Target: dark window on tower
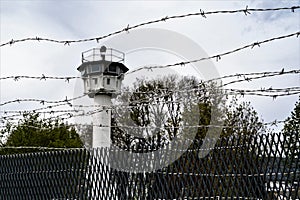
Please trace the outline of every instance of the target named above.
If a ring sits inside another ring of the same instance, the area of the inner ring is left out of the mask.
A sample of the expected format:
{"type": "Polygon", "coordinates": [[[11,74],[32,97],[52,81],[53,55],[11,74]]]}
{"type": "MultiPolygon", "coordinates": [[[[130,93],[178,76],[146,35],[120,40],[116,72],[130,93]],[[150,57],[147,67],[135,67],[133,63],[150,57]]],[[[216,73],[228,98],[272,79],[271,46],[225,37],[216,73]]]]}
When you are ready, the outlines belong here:
{"type": "Polygon", "coordinates": [[[107,78],[107,85],[110,85],[110,78],[107,78]]]}
{"type": "Polygon", "coordinates": [[[117,72],[117,66],[115,65],[110,65],[109,67],[109,71],[112,72],[117,72]]]}

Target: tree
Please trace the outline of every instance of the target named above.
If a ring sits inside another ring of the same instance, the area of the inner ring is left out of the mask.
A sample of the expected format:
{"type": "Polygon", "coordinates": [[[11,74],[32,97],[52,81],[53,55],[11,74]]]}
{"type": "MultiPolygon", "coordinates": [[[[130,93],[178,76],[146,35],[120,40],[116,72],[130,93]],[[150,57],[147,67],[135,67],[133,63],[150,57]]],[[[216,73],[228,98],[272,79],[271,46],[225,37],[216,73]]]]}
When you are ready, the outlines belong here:
{"type": "MultiPolygon", "coordinates": [[[[35,195],[35,198],[58,199],[72,199],[77,198],[79,194],[87,194],[88,188],[82,184],[87,183],[86,176],[86,172],[89,162],[89,153],[82,149],[75,151],[62,151],[50,149],[28,148],[22,148],[18,149],[9,147],[37,147],[60,148],[78,148],[83,147],[83,143],[74,128],[67,125],[61,119],[57,118],[41,119],[38,113],[25,113],[19,121],[17,125],[7,123],[6,127],[1,131],[2,135],[9,135],[2,146],[7,148],[0,148],[0,154],[23,154],[19,155],[0,156],[1,162],[15,163],[12,170],[13,176],[9,176],[10,184],[10,188],[17,188],[16,194],[24,195],[25,194],[35,195]],[[27,172],[23,174],[18,173],[23,170],[27,172]],[[34,154],[31,152],[39,152],[34,154]],[[33,180],[35,184],[31,184],[33,180]]],[[[4,164],[2,168],[12,168],[12,166],[8,166],[4,164]]]]}
{"type": "Polygon", "coordinates": [[[283,135],[286,142],[285,145],[285,152],[287,157],[288,163],[290,170],[294,172],[294,175],[290,176],[290,179],[292,182],[300,179],[300,172],[299,174],[300,166],[299,158],[300,156],[300,95],[299,98],[298,102],[296,102],[294,109],[291,113],[291,114],[286,120],[283,128],[282,131],[281,131],[283,135]]]}
{"type": "MultiPolygon", "coordinates": [[[[69,126],[62,122],[59,118],[53,119],[40,119],[38,113],[25,113],[19,121],[17,125],[12,125],[8,123],[5,128],[1,131],[2,135],[8,135],[6,142],[1,146],[6,147],[48,147],[59,148],[57,147],[70,148],[83,147],[83,143],[74,128],[69,126]]],[[[20,153],[24,153],[40,151],[39,149],[15,149],[3,148],[1,152],[3,154],[20,153]]]]}
{"type": "MultiPolygon", "coordinates": [[[[232,174],[238,176],[242,174],[261,174],[263,169],[263,162],[257,153],[257,146],[254,145],[256,136],[266,131],[265,127],[259,118],[257,113],[249,102],[238,102],[237,98],[233,97],[231,101],[222,109],[225,115],[219,115],[223,120],[224,124],[221,132],[220,137],[213,150],[206,157],[199,159],[199,148],[203,143],[203,139],[208,129],[204,126],[199,128],[193,144],[188,150],[195,150],[184,154],[178,162],[174,164],[174,168],[183,172],[192,172],[200,174],[232,174]]],[[[190,184],[190,194],[198,196],[218,196],[222,195],[237,196],[244,196],[260,198],[265,198],[267,194],[265,188],[265,179],[260,176],[240,176],[240,178],[224,177],[221,176],[217,178],[206,176],[193,177],[193,182],[199,184],[190,184]]],[[[199,103],[201,113],[199,115],[199,125],[209,125],[211,116],[209,104],[199,103]]],[[[188,190],[188,186],[184,189],[188,190]]]]}
{"type": "MultiPolygon", "coordinates": [[[[221,140],[217,143],[218,147],[229,145],[238,145],[234,139],[230,144],[230,136],[249,136],[257,134],[264,130],[263,124],[260,120],[257,113],[250,104],[245,102],[239,103],[235,97],[228,105],[225,104],[226,96],[218,87],[215,83],[207,83],[199,81],[193,77],[185,77],[170,76],[152,80],[139,79],[132,88],[127,88],[115,101],[121,105],[113,114],[112,127],[112,142],[119,147],[137,152],[144,151],[154,151],[166,145],[176,137],[180,138],[184,141],[193,140],[188,150],[193,150],[185,153],[175,162],[168,166],[167,170],[172,171],[201,173],[205,174],[212,173],[232,173],[237,172],[241,174],[253,172],[253,168],[259,168],[258,160],[255,159],[255,149],[232,149],[224,150],[223,154],[226,161],[221,162],[222,166],[217,166],[217,160],[211,158],[215,153],[220,155],[220,150],[213,151],[208,157],[201,159],[197,156],[197,150],[201,146],[206,135],[210,124],[213,117],[217,121],[224,122],[224,127],[221,131],[220,136],[229,139],[221,140]],[[217,108],[213,113],[213,107],[217,108]]],[[[193,195],[200,196],[208,195],[208,191],[212,192],[221,191],[218,182],[206,177],[199,177],[194,178],[194,184],[186,183],[179,187],[185,187],[186,191],[190,191],[193,195]],[[211,185],[210,189],[204,189],[205,186],[211,185]]],[[[175,193],[156,193],[161,190],[157,184],[153,184],[153,198],[178,198],[180,188],[173,188],[180,185],[174,176],[164,176],[166,190],[178,191],[175,193]]],[[[249,195],[259,197],[264,196],[265,188],[263,180],[258,177],[250,178],[246,177],[247,181],[253,181],[248,186],[254,188],[249,195]]],[[[235,189],[233,188],[240,188],[239,183],[246,180],[236,181],[232,181],[231,178],[224,178],[224,182],[228,182],[227,186],[228,190],[237,195],[244,194],[247,188],[235,189]]],[[[212,139],[216,139],[219,133],[211,134],[212,139]]],[[[251,145],[251,136],[248,142],[251,145]]]]}
{"type": "Polygon", "coordinates": [[[294,110],[291,112],[291,116],[286,119],[282,132],[287,139],[288,137],[289,143],[290,141],[289,147],[287,150],[287,155],[294,157],[295,156],[299,156],[300,150],[300,126],[300,95],[299,97],[299,101],[297,102],[296,102],[294,110]]]}
{"type": "Polygon", "coordinates": [[[259,176],[251,176],[254,174],[262,174],[265,170],[263,160],[257,152],[260,147],[256,145],[260,134],[265,134],[267,130],[263,122],[258,116],[258,114],[249,102],[240,102],[239,104],[237,97],[234,96],[226,108],[226,112],[224,122],[224,127],[222,131],[221,136],[224,140],[221,139],[218,147],[226,146],[227,145],[236,147],[223,150],[224,154],[220,159],[225,160],[222,162],[227,162],[229,166],[224,166],[224,170],[223,173],[242,174],[248,174],[250,177],[242,176],[233,182],[231,178],[224,178],[227,183],[227,187],[232,188],[232,189],[229,193],[232,195],[247,195],[250,197],[260,198],[264,199],[267,198],[267,192],[265,186],[265,177],[259,176]]]}
{"type": "MultiPolygon", "coordinates": [[[[221,93],[216,93],[213,89],[217,87],[212,84],[205,84],[192,77],[167,76],[158,79],[150,80],[140,79],[136,81],[132,88],[125,88],[125,90],[116,100],[119,109],[114,110],[112,124],[112,143],[124,149],[136,152],[141,152],[154,151],[159,149],[171,142],[175,137],[180,138],[183,142],[194,139],[192,135],[203,134],[197,128],[201,120],[209,123],[209,116],[204,112],[198,111],[206,109],[208,113],[211,110],[205,107],[211,106],[211,102],[221,100],[221,93]]],[[[167,180],[165,185],[172,182],[167,180]]],[[[153,196],[153,198],[164,198],[162,197],[153,196]]],[[[127,185],[126,179],[125,182],[120,184],[127,185]]],[[[125,172],[122,176],[128,176],[125,172]]]]}
{"type": "Polygon", "coordinates": [[[266,127],[264,126],[262,121],[258,116],[258,114],[251,105],[250,102],[243,102],[239,103],[237,98],[233,97],[231,101],[227,107],[226,108],[226,113],[224,121],[224,128],[222,132],[222,137],[225,137],[233,135],[255,135],[259,133],[264,132],[266,131],[266,127]]]}

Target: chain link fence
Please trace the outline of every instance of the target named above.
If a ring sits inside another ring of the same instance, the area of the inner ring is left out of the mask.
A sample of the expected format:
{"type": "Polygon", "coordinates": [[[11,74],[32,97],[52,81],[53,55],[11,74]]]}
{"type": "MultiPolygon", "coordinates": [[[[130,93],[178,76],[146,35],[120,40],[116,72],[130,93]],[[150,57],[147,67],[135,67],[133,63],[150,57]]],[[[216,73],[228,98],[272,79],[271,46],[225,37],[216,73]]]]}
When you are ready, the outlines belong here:
{"type": "MultiPolygon", "coordinates": [[[[216,145],[205,158],[200,158],[202,141],[196,141],[174,162],[161,170],[138,172],[131,171],[129,166],[140,165],[145,166],[161,163],[169,156],[176,156],[179,150],[173,147],[165,146],[170,154],[158,159],[153,159],[152,149],[130,149],[131,153],[150,153],[148,161],[142,162],[133,157],[122,157],[121,151],[116,148],[72,149],[21,154],[5,155],[0,155],[0,199],[117,199],[121,200],[126,199],[244,199],[300,199],[300,175],[299,148],[293,148],[295,143],[291,143],[284,135],[275,133],[246,136],[234,136],[218,139],[216,145]],[[123,166],[124,170],[110,167],[112,166],[123,166]]],[[[299,137],[297,139],[299,145],[299,137]]]]}

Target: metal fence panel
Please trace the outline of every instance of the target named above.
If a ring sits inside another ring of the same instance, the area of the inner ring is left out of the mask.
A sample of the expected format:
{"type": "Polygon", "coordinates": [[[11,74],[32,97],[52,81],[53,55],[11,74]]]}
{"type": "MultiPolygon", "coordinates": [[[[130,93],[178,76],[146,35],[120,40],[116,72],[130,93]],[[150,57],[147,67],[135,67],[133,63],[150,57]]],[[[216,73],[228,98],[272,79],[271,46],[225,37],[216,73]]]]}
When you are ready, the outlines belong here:
{"type": "MultiPolygon", "coordinates": [[[[296,151],[299,155],[299,149],[289,149],[289,141],[280,134],[270,134],[268,135],[242,136],[234,136],[227,138],[219,139],[217,144],[205,158],[199,158],[200,149],[196,143],[177,160],[165,168],[150,172],[136,172],[124,171],[110,168],[109,160],[121,165],[127,162],[131,164],[148,165],[151,161],[149,156],[149,163],[143,163],[127,157],[120,157],[117,149],[102,148],[90,149],[65,150],[0,156],[0,199],[126,199],[230,199],[272,199],[279,198],[300,199],[300,190],[299,186],[300,168],[299,156],[290,157],[285,155],[289,150],[296,151]]],[[[152,150],[139,149],[132,151],[147,152],[152,150]]],[[[169,152],[177,150],[172,147],[169,152]]],[[[159,162],[163,162],[163,157],[159,162]]]]}

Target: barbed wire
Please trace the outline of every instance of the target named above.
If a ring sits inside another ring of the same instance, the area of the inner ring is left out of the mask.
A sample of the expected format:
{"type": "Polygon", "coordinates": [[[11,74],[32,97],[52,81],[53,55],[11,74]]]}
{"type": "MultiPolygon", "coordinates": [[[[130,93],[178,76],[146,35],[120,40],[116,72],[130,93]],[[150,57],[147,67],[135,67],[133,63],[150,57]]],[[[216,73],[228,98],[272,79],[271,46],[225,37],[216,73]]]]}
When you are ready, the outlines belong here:
{"type": "MultiPolygon", "coordinates": [[[[227,75],[225,76],[204,81],[201,83],[207,83],[221,79],[231,78],[238,77],[236,78],[241,78],[243,79],[235,80],[221,85],[223,86],[227,86],[231,84],[242,82],[249,82],[253,80],[259,79],[276,76],[291,74],[299,74],[300,70],[294,70],[284,71],[284,69],[283,69],[279,71],[267,72],[257,72],[251,73],[237,74],[227,75]],[[261,76],[251,77],[253,75],[259,75],[261,76]]],[[[0,104],[0,106],[2,106],[13,103],[30,102],[39,102],[39,103],[44,105],[46,103],[56,104],[65,103],[63,105],[67,104],[72,107],[72,105],[70,101],[73,101],[84,97],[88,95],[89,94],[85,94],[69,99],[67,98],[64,100],[51,101],[39,99],[33,99],[35,98],[29,99],[18,99],[7,101],[3,103],[0,104]]],[[[30,111],[34,112],[40,110],[56,107],[61,105],[54,105],[52,106],[48,106],[45,108],[41,108],[33,110],[30,111]]],[[[289,95],[293,95],[298,93],[288,93],[290,91],[286,91],[289,95]]],[[[270,97],[275,98],[278,96],[267,95],[267,97],[270,97]]],[[[112,92],[115,94],[120,94],[121,92],[117,91],[119,92],[112,92]]],[[[264,89],[265,91],[271,91],[270,88],[268,89],[264,89]]],[[[239,94],[243,94],[242,90],[240,90],[239,94]]],[[[250,95],[250,91],[245,95],[250,95]]],[[[251,95],[256,95],[256,93],[252,93],[251,95]]],[[[260,91],[264,90],[263,89],[262,87],[260,91]]],[[[225,90],[229,90],[231,89],[227,89],[225,90]]],[[[260,94],[257,95],[261,96],[260,94]]],[[[278,95],[281,96],[283,95],[278,95]]]]}
{"type": "MultiPolygon", "coordinates": [[[[54,112],[61,112],[63,113],[68,112],[66,113],[71,112],[79,112],[83,110],[78,110],[75,109],[71,110],[59,110],[43,111],[38,111],[33,113],[44,114],[54,114],[54,112]]],[[[17,114],[25,113],[29,113],[30,111],[13,110],[0,110],[0,113],[6,114],[13,113],[19,113],[17,114]]]]}
{"type": "MultiPolygon", "coordinates": [[[[269,71],[261,72],[243,73],[239,73],[221,76],[221,77],[214,78],[207,80],[203,81],[204,83],[207,82],[213,82],[218,80],[222,80],[230,78],[238,78],[247,79],[247,76],[263,75],[267,77],[275,76],[277,75],[292,74],[296,74],[300,73],[300,70],[296,69],[285,71],[283,67],[280,71],[269,71]]],[[[41,80],[45,81],[49,79],[56,80],[65,80],[66,82],[70,82],[66,80],[79,79],[83,77],[65,76],[44,76],[46,75],[38,76],[18,75],[16,76],[12,76],[0,77],[0,80],[4,80],[11,79],[15,81],[18,81],[22,79],[32,79],[41,80]]]]}
{"type": "MultiPolygon", "coordinates": [[[[277,88],[268,87],[270,88],[251,89],[232,89],[226,88],[220,90],[226,91],[228,92],[224,94],[235,95],[254,95],[270,97],[279,96],[285,96],[298,94],[300,91],[300,87],[296,86],[297,87],[277,88]],[[264,93],[276,93],[274,92],[280,93],[280,92],[284,94],[261,94],[264,93]]],[[[66,112],[70,111],[75,112],[84,111],[82,110],[61,110],[41,111],[37,111],[37,109],[35,110],[27,110],[23,111],[9,110],[0,110],[0,113],[8,114],[9,113],[24,113],[31,112],[35,113],[46,114],[48,113],[53,114],[55,112],[66,112]]],[[[71,107],[78,107],[82,108],[87,107],[94,107],[105,108],[105,110],[110,110],[119,107],[123,108],[126,107],[132,108],[137,106],[129,105],[126,103],[127,104],[106,105],[79,105],[69,103],[71,107]]],[[[159,93],[164,91],[169,93],[164,95],[168,95],[172,93],[181,93],[196,92],[201,92],[207,90],[206,88],[193,88],[189,90],[156,89],[158,90],[155,91],[159,93]]],[[[140,99],[130,102],[131,103],[142,103],[140,104],[150,103],[150,101],[152,97],[150,96],[150,100],[147,98],[139,100],[140,99]],[[148,100],[149,101],[144,101],[144,100],[148,100]]],[[[160,103],[179,103],[182,101],[174,101],[162,100],[164,101],[155,100],[155,102],[160,103]]],[[[134,92],[130,91],[132,92],[126,92],[124,93],[135,94],[149,94],[149,92],[134,92]]],[[[47,108],[52,108],[52,106],[48,106],[47,108]]],[[[198,102],[198,99],[194,100],[198,102]]],[[[63,104],[61,105],[65,105],[67,104],[63,104]]]]}
{"type": "Polygon", "coordinates": [[[289,92],[294,91],[298,92],[300,91],[300,87],[296,86],[296,87],[278,88],[272,88],[272,87],[265,89],[265,88],[249,90],[250,89],[222,89],[226,91],[235,92],[241,94],[245,93],[262,92],[267,92],[271,93],[278,92],[289,92]]]}
{"type": "Polygon", "coordinates": [[[241,76],[238,76],[243,78],[241,79],[232,81],[225,83],[222,85],[223,87],[233,84],[243,82],[250,82],[250,81],[259,79],[264,78],[278,76],[290,74],[299,74],[300,72],[300,70],[293,70],[285,72],[283,68],[280,72],[263,73],[261,76],[251,77],[245,75],[241,76]]]}
{"type": "MultiPolygon", "coordinates": [[[[240,126],[216,125],[212,124],[208,125],[190,125],[172,126],[165,127],[149,126],[142,126],[116,125],[115,126],[109,125],[108,126],[106,125],[98,124],[100,125],[94,124],[89,124],[91,125],[76,123],[72,123],[74,124],[68,124],[71,126],[83,126],[87,125],[88,126],[108,128],[117,128],[136,129],[158,129],[162,130],[170,128],[177,128],[175,129],[182,128],[211,128],[209,127],[216,128],[241,128],[240,126]]],[[[276,126],[280,124],[284,123],[288,120],[272,120],[274,121],[263,123],[261,123],[261,125],[266,126],[276,126]]]]}
{"type": "Polygon", "coordinates": [[[0,117],[0,123],[4,123],[3,119],[4,120],[17,120],[14,118],[18,117],[22,117],[25,114],[33,114],[31,113],[40,114],[47,114],[54,115],[56,116],[54,116],[50,118],[46,118],[50,120],[54,118],[59,118],[61,116],[67,115],[69,116],[74,114],[72,113],[77,113],[82,112],[80,113],[85,113],[85,111],[83,110],[79,110],[73,109],[75,110],[55,110],[45,111],[37,112],[19,111],[15,111],[11,110],[5,111],[0,111],[0,113],[2,113],[5,115],[0,117]],[[15,113],[17,114],[10,115],[6,115],[10,113],[15,113]],[[63,113],[59,115],[55,115],[57,113],[63,113]]]}
{"type": "MultiPolygon", "coordinates": [[[[83,149],[88,150],[88,149],[92,150],[92,148],[82,148],[62,147],[54,147],[34,146],[0,146],[0,149],[28,149],[49,150],[76,150],[83,149]]],[[[201,150],[220,150],[233,149],[246,147],[247,145],[246,143],[237,145],[238,144],[233,143],[232,144],[228,144],[224,146],[215,146],[211,148],[198,148],[201,150]]],[[[200,128],[207,127],[213,127],[224,128],[229,127],[233,128],[236,126],[220,126],[214,125],[216,126],[210,125],[200,125],[196,126],[185,126],[188,127],[200,128]]],[[[268,133],[259,133],[261,139],[266,139],[267,136],[274,135],[278,137],[282,133],[270,132],[268,133]]],[[[98,126],[91,124],[70,124],[69,127],[84,126],[89,126],[104,127],[102,126],[98,126]]],[[[264,122],[265,125],[269,124],[273,126],[278,124],[280,123],[284,123],[286,120],[279,121],[275,120],[276,121],[265,123],[264,122]]],[[[43,130],[49,130],[52,128],[41,128],[34,126],[28,126],[28,128],[33,128],[43,130]]],[[[217,138],[211,138],[211,140],[221,140],[232,137],[230,136],[223,136],[225,137],[217,138]]],[[[199,141],[196,139],[188,138],[184,138],[185,141],[199,141]]],[[[189,149],[185,151],[197,151],[197,149],[189,149]]],[[[250,137],[253,135],[243,135],[246,137],[250,137]]],[[[138,127],[144,129],[148,127],[138,127]]],[[[59,125],[54,128],[58,128],[61,126],[59,125]]],[[[266,145],[268,145],[272,146],[273,145],[269,143],[266,145]]],[[[114,126],[106,126],[111,128],[114,126]]],[[[275,136],[270,136],[273,137],[275,136]]]]}
{"type": "Polygon", "coordinates": [[[188,64],[190,64],[202,61],[214,59],[217,61],[221,60],[221,57],[238,52],[245,49],[253,48],[256,46],[260,47],[261,44],[268,43],[274,41],[283,39],[295,36],[298,38],[300,34],[300,31],[286,35],[275,37],[260,41],[255,42],[226,52],[211,56],[199,58],[199,59],[192,60],[174,63],[172,64],[163,65],[151,66],[146,66],[135,69],[131,71],[127,72],[127,74],[131,74],[142,70],[145,70],[162,69],[176,66],[180,66],[182,67],[188,64]]]}
{"type": "MultiPolygon", "coordinates": [[[[66,122],[68,123],[66,124],[59,124],[49,128],[43,127],[43,125],[39,126],[40,127],[36,126],[27,125],[26,127],[41,130],[52,130],[53,127],[58,128],[67,126],[69,127],[73,127],[75,128],[79,126],[88,126],[104,128],[112,128],[139,129],[150,129],[163,130],[173,128],[179,129],[186,128],[211,128],[209,127],[216,128],[241,128],[240,126],[236,126],[230,125],[232,126],[224,125],[217,125],[213,124],[207,125],[188,125],[172,126],[164,127],[150,126],[146,126],[140,127],[142,126],[122,125],[113,125],[91,124],[71,123],[66,122]]],[[[286,122],[288,120],[274,120],[270,122],[264,122],[266,123],[261,122],[261,125],[266,126],[278,126],[278,125],[286,122]]],[[[75,115],[71,114],[67,114],[67,117],[63,118],[62,116],[66,114],[61,114],[60,118],[63,122],[74,117],[88,116],[87,115],[83,113],[81,114],[75,115]]],[[[55,118],[57,117],[52,117],[50,118],[46,118],[45,120],[50,120],[51,118],[55,118]]],[[[6,126],[4,125],[2,126],[0,126],[0,127],[5,128],[6,126]]]]}
{"type": "MultiPolygon", "coordinates": [[[[107,105],[74,105],[68,101],[67,101],[70,107],[81,107],[79,108],[88,107],[97,107],[101,108],[90,111],[86,112],[83,110],[60,110],[40,111],[32,110],[31,113],[50,114],[54,114],[60,112],[63,114],[54,116],[52,118],[60,117],[66,115],[70,117],[68,119],[75,117],[82,116],[87,116],[95,114],[101,112],[118,108],[127,109],[131,109],[134,107],[138,107],[142,105],[148,104],[155,101],[155,104],[162,103],[166,104],[175,103],[180,103],[183,101],[177,100],[178,101],[172,100],[159,100],[154,98],[156,97],[152,97],[140,99],[130,102],[130,106],[127,101],[125,104],[107,105]],[[75,115],[72,113],[76,113],[81,112],[81,114],[75,115]]],[[[256,96],[271,97],[275,99],[278,97],[294,95],[300,94],[300,87],[276,88],[269,88],[265,89],[265,88],[249,90],[251,89],[221,89],[226,91],[226,95],[256,96]],[[272,93],[270,94],[264,94],[266,93],[272,93]]],[[[17,114],[8,116],[4,116],[0,117],[0,120],[3,119],[5,120],[20,116],[31,111],[8,111],[2,110],[0,113],[3,113],[5,115],[9,113],[19,113],[17,114]]],[[[168,93],[163,95],[170,95],[170,92],[177,92],[181,93],[194,92],[198,91],[199,92],[206,90],[201,88],[194,88],[189,90],[168,90],[168,93]]],[[[28,99],[18,99],[17,103],[18,102],[28,101],[28,99]]],[[[146,94],[146,92],[136,92],[136,94],[146,94]]],[[[14,101],[7,101],[6,104],[16,102],[14,101]]],[[[39,102],[42,100],[33,99],[29,99],[39,102]]],[[[193,101],[197,102],[199,99],[194,99],[193,101]]],[[[159,95],[157,98],[162,97],[159,95]]]]}
{"type": "Polygon", "coordinates": [[[13,76],[0,77],[0,81],[1,80],[13,79],[15,81],[19,81],[21,79],[33,79],[42,80],[40,81],[44,80],[45,81],[49,79],[56,80],[65,80],[65,82],[69,83],[71,79],[77,79],[82,77],[70,76],[65,76],[61,77],[57,76],[46,76],[43,74],[40,76],[29,76],[25,75],[13,76]]]}
{"type": "Polygon", "coordinates": [[[18,99],[7,101],[3,103],[0,104],[0,106],[2,106],[13,103],[30,102],[38,102],[43,105],[46,103],[53,104],[63,103],[64,102],[68,104],[71,104],[70,101],[74,101],[75,100],[80,99],[88,95],[89,94],[83,94],[85,95],[81,95],[70,99],[68,99],[67,95],[66,98],[64,100],[50,101],[51,100],[37,99],[33,98],[23,99],[18,99]]]}
{"type": "MultiPolygon", "coordinates": [[[[229,94],[232,95],[239,94],[243,94],[247,95],[248,94],[252,95],[261,94],[257,92],[266,93],[273,93],[278,92],[276,93],[284,92],[288,94],[286,95],[293,94],[289,92],[298,92],[300,91],[300,87],[296,86],[295,87],[279,88],[274,88],[270,87],[266,88],[263,87],[259,89],[237,89],[223,88],[221,86],[214,88],[219,91],[224,91],[229,92],[225,94],[229,94]]],[[[201,88],[194,87],[191,89],[187,88],[179,89],[171,89],[167,88],[157,89],[154,91],[144,91],[146,92],[140,91],[128,91],[116,92],[113,94],[130,94],[134,95],[141,94],[147,94],[166,93],[170,93],[168,94],[176,93],[176,94],[180,93],[199,92],[203,92],[212,90],[213,89],[201,88]]],[[[106,94],[105,92],[101,92],[98,94],[106,94]]],[[[94,106],[99,107],[99,104],[94,106]]],[[[167,94],[162,94],[165,95],[169,95],[167,94]]],[[[169,101],[164,101],[167,102],[169,101]]],[[[106,106],[108,105],[103,105],[106,106]]]]}
{"type": "Polygon", "coordinates": [[[298,6],[285,7],[269,8],[248,8],[248,6],[247,5],[245,9],[231,10],[210,11],[206,12],[205,11],[200,9],[199,12],[183,14],[181,15],[166,16],[162,18],[145,22],[144,22],[131,26],[129,24],[124,28],[108,34],[102,36],[82,39],[74,40],[59,40],[48,38],[44,38],[36,36],[37,37],[31,37],[20,39],[13,40],[15,39],[13,39],[7,42],[0,44],[0,47],[2,47],[10,45],[10,46],[17,43],[29,41],[36,41],[40,42],[43,41],[62,44],[67,45],[69,45],[73,43],[78,43],[95,41],[98,43],[99,41],[109,37],[123,33],[127,33],[131,30],[144,26],[161,22],[166,22],[167,20],[184,18],[189,17],[196,16],[200,16],[206,19],[208,15],[219,14],[229,14],[242,13],[246,16],[247,16],[253,12],[262,12],[277,11],[290,10],[293,12],[298,9],[300,8],[300,6],[296,5],[298,6]]]}
{"type": "MultiPolygon", "coordinates": [[[[69,102],[67,103],[62,103],[54,105],[49,105],[45,107],[41,107],[36,109],[30,110],[10,110],[13,112],[31,113],[32,113],[43,112],[39,110],[45,110],[51,109],[62,106],[66,106],[73,107],[73,105],[69,102]]],[[[2,113],[4,113],[7,111],[5,110],[1,110],[2,113]]],[[[46,112],[48,111],[44,111],[46,112]]]]}
{"type": "MultiPolygon", "coordinates": [[[[60,118],[63,120],[67,120],[76,117],[91,116],[98,113],[119,108],[120,109],[131,109],[136,107],[140,107],[142,105],[149,105],[149,103],[154,102],[155,105],[160,103],[167,104],[171,104],[182,103],[182,100],[159,100],[154,98],[150,96],[149,98],[140,99],[130,102],[125,102],[125,104],[107,105],[74,105],[68,102],[68,106],[76,108],[77,107],[81,109],[66,110],[56,110],[40,111],[36,111],[39,109],[28,111],[8,111],[2,110],[0,113],[3,113],[5,115],[0,117],[0,123],[6,123],[2,120],[15,120],[14,117],[21,117],[24,115],[22,114],[31,113],[48,114],[52,115],[48,120],[60,118]],[[83,107],[88,108],[98,108],[93,110],[88,111],[82,110],[83,107]],[[6,116],[10,113],[18,113],[16,114],[6,116]],[[58,115],[54,115],[57,113],[63,113],[58,115]],[[78,113],[80,114],[73,114],[78,113]]],[[[300,87],[276,88],[269,87],[271,88],[251,89],[253,90],[247,89],[221,89],[226,91],[225,95],[239,95],[244,96],[249,95],[256,96],[271,97],[275,99],[279,97],[300,94],[300,87]],[[266,93],[272,93],[270,94],[264,94],[266,93]]],[[[170,92],[178,92],[183,93],[199,91],[203,91],[206,89],[200,88],[193,88],[189,90],[168,90],[168,93],[164,95],[170,95],[169,91],[170,92]]],[[[190,101],[198,102],[198,99],[191,99],[190,101]]],[[[50,105],[46,108],[52,108],[50,105]]],[[[145,94],[145,91],[140,93],[145,94]]],[[[159,95],[157,98],[162,97],[159,95]]],[[[139,92],[135,92],[138,94],[139,92]]]]}
{"type": "MultiPolygon", "coordinates": [[[[266,94],[255,92],[253,92],[249,90],[242,90],[236,89],[238,90],[229,89],[227,95],[239,95],[243,97],[246,96],[254,96],[269,97],[273,98],[273,100],[277,98],[277,97],[281,97],[286,96],[296,95],[300,94],[300,90],[297,90],[293,92],[282,89],[281,93],[282,92],[286,92],[285,93],[279,94],[266,94]]],[[[275,90],[274,92],[276,92],[275,90]]]]}
{"type": "MultiPolygon", "coordinates": [[[[247,77],[252,76],[265,77],[270,77],[280,75],[294,74],[298,74],[300,73],[300,69],[294,69],[287,71],[283,68],[279,71],[269,71],[259,72],[243,73],[239,73],[227,75],[205,81],[203,82],[211,82],[219,80],[222,80],[230,78],[235,78],[240,79],[236,81],[238,82],[243,81],[248,81],[249,78],[247,77]]],[[[224,86],[232,84],[237,82],[230,82],[222,84],[224,86]]],[[[256,78],[250,78],[253,80],[256,78]]]]}

